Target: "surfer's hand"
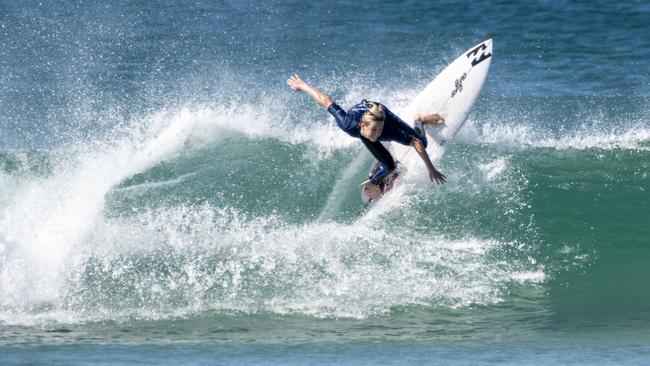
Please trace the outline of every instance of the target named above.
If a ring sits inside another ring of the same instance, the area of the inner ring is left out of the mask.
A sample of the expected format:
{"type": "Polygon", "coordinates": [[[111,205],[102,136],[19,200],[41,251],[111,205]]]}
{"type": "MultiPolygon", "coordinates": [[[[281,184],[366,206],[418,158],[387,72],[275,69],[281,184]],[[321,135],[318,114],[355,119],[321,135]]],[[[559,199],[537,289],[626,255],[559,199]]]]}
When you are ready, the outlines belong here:
{"type": "Polygon", "coordinates": [[[382,194],[379,185],[372,184],[371,182],[366,182],[368,183],[365,183],[364,189],[368,195],[368,196],[374,200],[381,198],[382,194]]]}
{"type": "Polygon", "coordinates": [[[431,181],[434,181],[438,183],[439,184],[444,184],[446,181],[446,177],[441,173],[434,168],[431,170],[429,170],[429,176],[431,181]]]}
{"type": "Polygon", "coordinates": [[[286,81],[293,90],[298,91],[304,90],[307,85],[305,81],[304,81],[296,74],[293,75],[286,81]]]}

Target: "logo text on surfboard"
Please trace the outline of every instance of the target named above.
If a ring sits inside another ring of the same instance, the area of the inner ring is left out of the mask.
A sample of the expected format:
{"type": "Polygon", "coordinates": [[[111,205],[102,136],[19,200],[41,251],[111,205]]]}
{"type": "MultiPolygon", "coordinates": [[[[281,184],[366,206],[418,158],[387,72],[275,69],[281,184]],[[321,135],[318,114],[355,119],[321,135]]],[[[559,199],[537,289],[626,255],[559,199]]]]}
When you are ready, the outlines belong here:
{"type": "Polygon", "coordinates": [[[466,54],[467,58],[474,57],[474,58],[471,63],[473,67],[480,63],[486,59],[492,56],[492,54],[490,53],[484,53],[483,51],[487,49],[487,47],[485,43],[483,43],[478,46],[466,54]],[[480,56],[479,54],[480,51],[480,56]]]}
{"type": "Polygon", "coordinates": [[[467,77],[467,73],[463,73],[461,77],[455,80],[455,87],[451,94],[452,99],[457,93],[462,91],[463,89],[463,82],[466,78],[467,77]]]}

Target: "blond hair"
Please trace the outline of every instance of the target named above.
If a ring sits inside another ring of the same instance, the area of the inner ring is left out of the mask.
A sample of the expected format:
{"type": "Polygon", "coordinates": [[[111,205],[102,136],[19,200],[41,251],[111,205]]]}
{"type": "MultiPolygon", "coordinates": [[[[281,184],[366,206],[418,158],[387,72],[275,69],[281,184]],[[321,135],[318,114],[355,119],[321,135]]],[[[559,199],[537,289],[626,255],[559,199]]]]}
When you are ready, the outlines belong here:
{"type": "Polygon", "coordinates": [[[378,103],[372,102],[368,102],[364,100],[366,106],[368,110],[364,112],[361,118],[360,122],[360,126],[370,125],[376,123],[383,125],[385,114],[382,105],[378,103]]]}

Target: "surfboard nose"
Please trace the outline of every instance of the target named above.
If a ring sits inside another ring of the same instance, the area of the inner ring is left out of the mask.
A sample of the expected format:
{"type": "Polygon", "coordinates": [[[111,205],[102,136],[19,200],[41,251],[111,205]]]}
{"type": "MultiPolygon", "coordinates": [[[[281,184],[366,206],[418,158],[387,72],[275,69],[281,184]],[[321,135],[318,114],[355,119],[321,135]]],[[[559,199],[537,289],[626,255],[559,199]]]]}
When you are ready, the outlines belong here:
{"type": "Polygon", "coordinates": [[[493,39],[491,38],[489,39],[484,42],[486,45],[488,49],[492,50],[493,43],[493,39]]]}

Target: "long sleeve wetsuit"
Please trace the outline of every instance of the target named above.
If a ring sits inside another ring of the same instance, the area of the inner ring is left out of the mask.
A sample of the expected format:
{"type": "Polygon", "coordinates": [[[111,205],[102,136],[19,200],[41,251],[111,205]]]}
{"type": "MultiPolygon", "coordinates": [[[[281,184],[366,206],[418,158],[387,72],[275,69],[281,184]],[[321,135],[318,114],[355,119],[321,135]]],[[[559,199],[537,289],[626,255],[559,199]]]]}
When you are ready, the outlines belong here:
{"type": "Polygon", "coordinates": [[[381,134],[377,140],[373,142],[367,139],[361,135],[360,121],[362,116],[368,109],[368,102],[364,101],[354,106],[346,112],[337,103],[332,103],[327,109],[329,113],[333,115],[339,127],[351,136],[360,138],[362,142],[371,153],[381,164],[380,169],[372,176],[370,180],[372,184],[378,184],[392,171],[396,168],[396,164],[391,154],[379,141],[395,141],[403,145],[410,145],[414,138],[419,139],[426,148],[427,144],[426,133],[420,130],[416,130],[407,124],[387,108],[383,106],[385,116],[383,129],[381,134]]]}

